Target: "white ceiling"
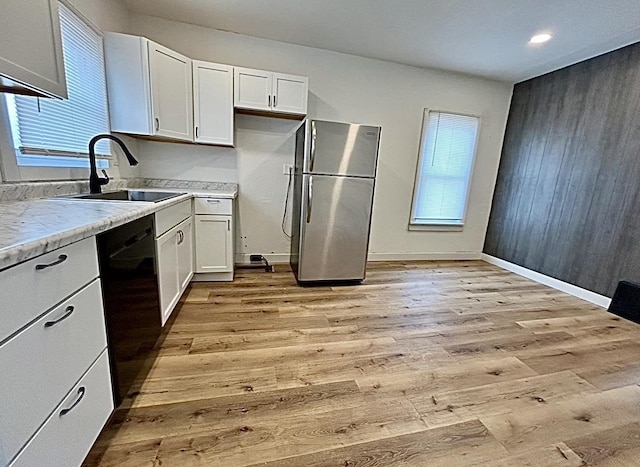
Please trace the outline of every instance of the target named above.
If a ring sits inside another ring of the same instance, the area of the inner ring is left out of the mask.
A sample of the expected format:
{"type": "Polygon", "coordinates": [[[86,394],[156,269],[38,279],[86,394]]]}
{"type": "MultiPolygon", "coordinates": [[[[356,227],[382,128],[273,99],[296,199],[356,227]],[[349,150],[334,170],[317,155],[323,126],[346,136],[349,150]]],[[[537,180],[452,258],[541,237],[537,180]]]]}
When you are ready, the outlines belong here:
{"type": "Polygon", "coordinates": [[[423,67],[443,69],[515,82],[522,81],[640,40],[640,0],[314,0],[122,0],[131,10],[143,14],[264,38],[423,67]],[[546,44],[530,46],[527,39],[539,32],[551,32],[555,37],[546,44]]]}

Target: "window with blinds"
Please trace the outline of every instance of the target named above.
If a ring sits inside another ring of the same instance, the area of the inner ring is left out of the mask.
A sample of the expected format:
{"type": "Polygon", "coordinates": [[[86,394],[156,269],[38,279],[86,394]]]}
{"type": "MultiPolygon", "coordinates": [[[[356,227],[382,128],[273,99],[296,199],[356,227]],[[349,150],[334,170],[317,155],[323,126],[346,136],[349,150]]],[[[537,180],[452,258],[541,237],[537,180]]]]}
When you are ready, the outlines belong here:
{"type": "Polygon", "coordinates": [[[412,207],[411,224],[415,225],[454,226],[464,226],[470,182],[475,156],[479,123],[479,118],[465,115],[425,110],[423,120],[422,139],[412,207]]]}
{"type": "MultiPolygon", "coordinates": [[[[15,95],[7,95],[7,101],[18,165],[29,166],[68,167],[88,167],[88,144],[91,138],[97,134],[110,132],[107,102],[103,49],[101,35],[63,4],[59,3],[60,19],[66,77],[69,99],[65,100],[52,99],[15,95]]],[[[96,153],[103,158],[110,156],[111,150],[108,141],[104,140],[96,144],[96,153]]],[[[108,162],[104,160],[98,162],[100,167],[108,167],[108,162]]]]}

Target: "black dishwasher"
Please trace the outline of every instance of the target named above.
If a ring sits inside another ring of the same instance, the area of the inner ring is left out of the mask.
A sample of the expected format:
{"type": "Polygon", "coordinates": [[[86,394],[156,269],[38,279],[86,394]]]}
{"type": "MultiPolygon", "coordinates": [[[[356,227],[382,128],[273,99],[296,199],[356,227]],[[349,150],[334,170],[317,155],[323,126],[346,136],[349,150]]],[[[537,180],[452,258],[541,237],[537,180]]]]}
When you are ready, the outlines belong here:
{"type": "Polygon", "coordinates": [[[140,382],[149,370],[157,341],[161,333],[160,310],[153,219],[150,215],[107,231],[97,235],[100,272],[102,282],[108,342],[114,397],[116,408],[132,389],[136,380],[140,382]]]}

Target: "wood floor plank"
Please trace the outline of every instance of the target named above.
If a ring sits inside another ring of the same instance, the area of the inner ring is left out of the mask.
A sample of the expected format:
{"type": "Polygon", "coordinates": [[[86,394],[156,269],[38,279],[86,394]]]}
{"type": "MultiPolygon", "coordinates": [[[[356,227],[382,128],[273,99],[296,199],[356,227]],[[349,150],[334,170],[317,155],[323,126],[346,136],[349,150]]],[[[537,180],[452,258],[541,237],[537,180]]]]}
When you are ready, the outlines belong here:
{"type": "Polygon", "coordinates": [[[148,377],[152,378],[185,376],[223,370],[232,370],[242,368],[250,368],[301,363],[342,358],[347,359],[367,355],[373,355],[397,351],[399,347],[393,338],[386,337],[372,339],[362,339],[337,342],[307,344],[296,346],[274,347],[226,352],[200,353],[187,355],[163,356],[154,359],[148,377]]]}
{"type": "Polygon", "coordinates": [[[570,449],[566,444],[560,442],[549,446],[533,450],[520,455],[509,456],[491,460],[478,462],[472,459],[468,466],[497,467],[580,467],[585,465],[583,459],[570,449]]]}
{"type": "Polygon", "coordinates": [[[264,392],[249,392],[245,394],[128,409],[124,408],[117,410],[106,430],[110,445],[125,444],[176,435],[189,436],[204,432],[210,433],[216,430],[240,430],[249,423],[261,419],[266,419],[273,423],[284,423],[287,419],[301,413],[307,419],[321,413],[334,411],[338,407],[350,408],[362,405],[364,400],[354,382],[339,382],[327,384],[264,392]]]}
{"type": "Polygon", "coordinates": [[[335,342],[359,339],[363,337],[357,326],[332,326],[321,328],[311,328],[259,331],[228,334],[217,336],[198,336],[191,339],[190,354],[241,350],[258,349],[270,346],[275,342],[280,346],[293,346],[316,343],[335,342]]]}
{"type": "Polygon", "coordinates": [[[578,371],[582,368],[592,368],[597,367],[604,368],[626,362],[640,362],[640,340],[634,339],[625,339],[617,342],[594,343],[574,342],[569,345],[560,344],[555,348],[546,348],[530,355],[522,356],[522,361],[539,373],[546,373],[569,369],[578,371]]]}
{"type": "Polygon", "coordinates": [[[97,465],[108,467],[155,467],[157,464],[157,456],[162,441],[160,438],[122,444],[109,444],[110,440],[107,435],[102,435],[92,450],[84,461],[82,465],[86,467],[97,465]]]}
{"type": "Polygon", "coordinates": [[[120,408],[150,406],[164,404],[177,403],[233,395],[238,395],[250,392],[260,392],[277,389],[276,373],[273,367],[266,368],[256,368],[222,371],[217,370],[209,373],[202,373],[195,375],[158,378],[147,378],[135,381],[133,387],[122,403],[120,408]]]}
{"type": "Polygon", "coordinates": [[[632,423],[601,431],[581,437],[567,440],[566,444],[584,460],[587,465],[609,466],[636,465],[640,462],[640,422],[632,423]]]}
{"type": "Polygon", "coordinates": [[[338,448],[344,445],[374,441],[383,438],[423,431],[426,427],[410,405],[392,401],[378,405],[377,409],[369,405],[364,405],[316,414],[312,418],[302,412],[287,418],[285,423],[281,418],[247,418],[244,425],[237,429],[216,431],[198,434],[192,437],[176,436],[165,438],[158,453],[158,460],[164,465],[223,465],[227,466],[246,465],[258,459],[262,462],[275,461],[284,457],[301,456],[321,450],[338,448]]]}
{"type": "Polygon", "coordinates": [[[640,420],[640,386],[628,386],[623,388],[587,395],[579,395],[571,399],[555,403],[542,404],[536,407],[505,415],[481,416],[480,419],[497,439],[511,452],[515,454],[549,445],[561,440],[584,436],[632,423],[640,420]]]}
{"type": "Polygon", "coordinates": [[[277,461],[260,465],[307,467],[333,466],[418,465],[441,466],[464,466],[469,457],[480,461],[491,459],[501,455],[503,449],[479,421],[476,420],[459,424],[390,438],[384,438],[374,442],[358,444],[277,461]]]}
{"type": "Polygon", "coordinates": [[[476,418],[481,415],[483,416],[514,413],[541,405],[574,397],[580,394],[586,394],[600,392],[596,388],[570,371],[561,372],[500,382],[453,391],[439,392],[427,392],[408,397],[429,427],[447,425],[476,418]]]}
{"type": "Polygon", "coordinates": [[[640,325],[623,320],[596,306],[481,261],[404,261],[371,264],[363,285],[298,287],[288,265],[276,265],[276,273],[239,269],[232,283],[192,283],[155,347],[133,344],[123,369],[133,371],[138,362],[144,366],[131,392],[104,430],[85,461],[85,466],[294,465],[511,466],[637,465],[636,440],[640,438],[640,325]]]}
{"type": "Polygon", "coordinates": [[[537,375],[533,370],[514,357],[506,357],[490,360],[468,361],[453,365],[441,366],[430,369],[393,372],[387,375],[361,376],[356,379],[361,391],[367,398],[374,400],[381,398],[412,396],[423,394],[431,394],[448,390],[455,390],[507,381],[537,375]]]}

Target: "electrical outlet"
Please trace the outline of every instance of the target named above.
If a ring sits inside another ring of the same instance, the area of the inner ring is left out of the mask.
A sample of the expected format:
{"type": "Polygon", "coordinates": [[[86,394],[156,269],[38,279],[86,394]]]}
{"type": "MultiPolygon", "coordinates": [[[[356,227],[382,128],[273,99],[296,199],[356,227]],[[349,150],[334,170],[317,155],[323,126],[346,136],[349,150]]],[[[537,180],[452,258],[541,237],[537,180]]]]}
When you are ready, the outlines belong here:
{"type": "Polygon", "coordinates": [[[285,175],[289,175],[290,171],[294,170],[293,169],[293,165],[291,164],[284,164],[283,167],[283,174],[285,175]]]}

